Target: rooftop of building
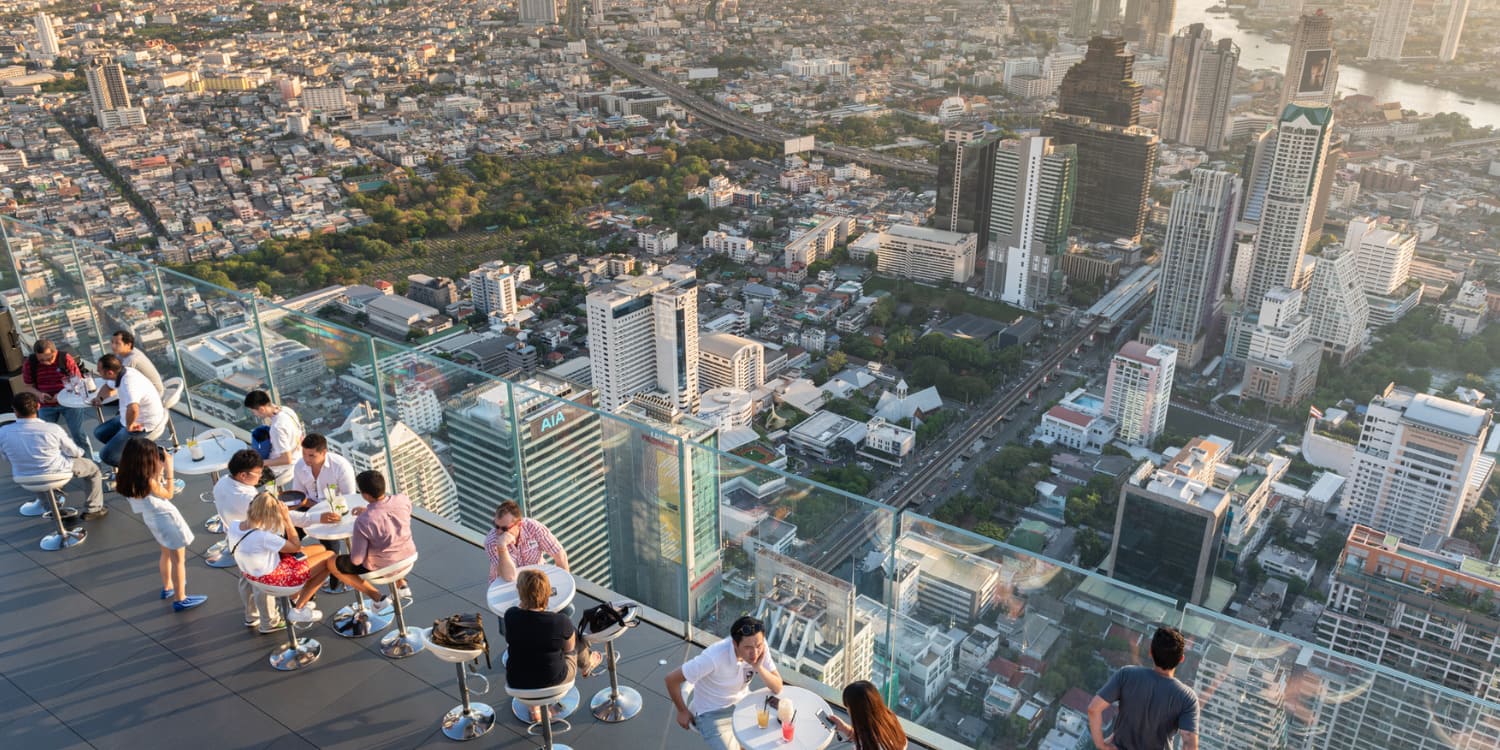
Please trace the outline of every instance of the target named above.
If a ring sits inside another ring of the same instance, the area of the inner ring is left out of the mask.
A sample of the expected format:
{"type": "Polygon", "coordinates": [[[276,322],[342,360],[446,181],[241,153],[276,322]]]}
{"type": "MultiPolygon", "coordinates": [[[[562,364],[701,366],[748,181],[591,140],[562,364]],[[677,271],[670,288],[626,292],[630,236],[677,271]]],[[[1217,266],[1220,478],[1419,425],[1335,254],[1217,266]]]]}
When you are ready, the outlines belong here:
{"type": "Polygon", "coordinates": [[[886,235],[937,244],[952,245],[963,244],[971,235],[933,228],[901,224],[891,226],[885,230],[886,235]]]}
{"type": "Polygon", "coordinates": [[[1479,437],[1489,425],[1491,418],[1491,411],[1425,394],[1413,394],[1404,412],[1404,418],[1416,423],[1472,437],[1479,437]]]}

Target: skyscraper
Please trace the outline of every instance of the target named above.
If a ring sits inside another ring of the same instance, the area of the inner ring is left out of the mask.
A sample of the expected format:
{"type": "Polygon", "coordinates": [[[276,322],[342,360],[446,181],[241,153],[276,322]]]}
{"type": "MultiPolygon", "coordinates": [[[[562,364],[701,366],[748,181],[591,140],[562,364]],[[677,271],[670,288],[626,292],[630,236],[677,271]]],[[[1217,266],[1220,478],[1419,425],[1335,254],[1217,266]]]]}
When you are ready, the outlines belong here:
{"type": "Polygon", "coordinates": [[[1478,497],[1494,465],[1482,452],[1492,419],[1492,411],[1390,386],[1370,402],[1353,458],[1351,476],[1338,512],[1341,522],[1363,524],[1419,544],[1428,534],[1452,535],[1462,512],[1478,497]]]}
{"type": "Polygon", "coordinates": [[[604,410],[616,411],[634,397],[656,391],[663,406],[684,413],[695,413],[699,404],[697,290],[695,271],[683,266],[668,266],[658,275],[626,278],[607,289],[590,293],[587,299],[592,382],[599,389],[604,410]]]}
{"type": "Polygon", "coordinates": [[[1189,367],[1195,366],[1204,358],[1206,339],[1213,333],[1219,313],[1220,295],[1234,239],[1234,226],[1240,191],[1240,181],[1233,173],[1200,168],[1193,171],[1190,185],[1174,195],[1162,250],[1161,273],[1151,321],[1141,339],[1148,344],[1163,343],[1177,350],[1179,363],[1189,367]]]}
{"type": "Polygon", "coordinates": [[[429,444],[403,422],[381,418],[367,402],[352,409],[344,423],[326,435],[331,450],[349,460],[356,471],[375,470],[385,475],[391,492],[399,492],[410,496],[415,505],[451,520],[460,520],[458,493],[452,478],[429,444]],[[387,451],[391,461],[387,465],[387,451]]]}
{"type": "Polygon", "coordinates": [[[1374,60],[1399,60],[1402,53],[1414,0],[1383,0],[1377,14],[1367,53],[1368,58],[1374,60]]]}
{"type": "Polygon", "coordinates": [[[1337,247],[1329,247],[1318,257],[1308,285],[1306,309],[1311,318],[1309,337],[1322,345],[1325,353],[1340,365],[1345,365],[1362,351],[1369,332],[1369,307],[1359,275],[1356,255],[1337,247]]]}
{"type": "Polygon", "coordinates": [[[1075,147],[1056,147],[1048,138],[1033,137],[1002,142],[996,150],[989,227],[990,237],[985,274],[985,295],[1027,309],[1037,309],[1052,291],[1054,278],[1061,273],[1057,261],[1067,248],[1068,230],[1072,219],[1077,163],[1075,147]]]}
{"type": "Polygon", "coordinates": [[[98,124],[103,129],[143,125],[146,121],[143,108],[131,106],[131,99],[124,77],[122,67],[107,56],[96,56],[84,69],[88,88],[98,124]]]}
{"type": "Polygon", "coordinates": [[[1320,9],[1313,14],[1301,16],[1292,33],[1289,55],[1282,87],[1279,109],[1283,111],[1294,101],[1316,102],[1331,105],[1336,95],[1338,55],[1332,40],[1333,19],[1320,9]]]}
{"type": "Polygon", "coordinates": [[[937,228],[953,232],[978,234],[978,255],[983,258],[988,245],[995,154],[1001,139],[999,134],[987,135],[980,124],[951,127],[945,130],[939,154],[938,192],[934,223],[937,228]]]}
{"type": "Polygon", "coordinates": [[[1073,0],[1071,23],[1069,27],[1070,36],[1076,39],[1085,39],[1091,36],[1108,33],[1117,27],[1120,11],[1120,0],[1073,0]]]}
{"type": "Polygon", "coordinates": [[[1125,40],[1137,43],[1139,49],[1151,55],[1161,55],[1165,50],[1166,42],[1171,33],[1171,25],[1175,14],[1176,0],[1127,0],[1123,34],[1125,40]]]}
{"type": "Polygon", "coordinates": [[[558,20],[556,0],[520,0],[519,7],[519,23],[530,25],[555,25],[558,20]]]}
{"type": "Polygon", "coordinates": [[[1059,91],[1059,109],[1043,119],[1041,133],[1061,145],[1077,145],[1078,171],[1074,224],[1109,235],[1138,241],[1146,221],[1150,181],[1159,139],[1153,131],[1138,126],[1142,86],[1131,79],[1134,56],[1125,51],[1125,41],[1114,37],[1091,38],[1084,60],[1068,70],[1059,91]]]}
{"type": "Polygon", "coordinates": [[[1208,596],[1215,568],[1224,546],[1225,529],[1229,521],[1231,501],[1227,494],[1207,483],[1167,470],[1144,471],[1148,464],[1123,486],[1118,505],[1108,572],[1110,577],[1194,604],[1201,604],[1208,596]]]}
{"type": "Polygon", "coordinates": [[[1213,43],[1212,34],[1201,24],[1191,24],[1170,38],[1169,56],[1160,133],[1164,141],[1211,150],[1221,150],[1227,142],[1232,88],[1240,50],[1228,37],[1213,43]]]}
{"type": "Polygon", "coordinates": [[[1113,357],[1108,374],[1103,408],[1105,415],[1117,421],[1119,439],[1131,445],[1149,446],[1163,430],[1169,408],[1178,353],[1173,347],[1161,344],[1150,346],[1132,340],[1126,343],[1113,357]]]}
{"type": "Polygon", "coordinates": [[[1441,62],[1453,62],[1459,50],[1466,17],[1470,4],[1470,0],[1452,0],[1438,57],[1441,62]]]}
{"type": "Polygon", "coordinates": [[[1315,237],[1311,224],[1315,201],[1320,189],[1333,121],[1332,109],[1326,106],[1297,103],[1288,106],[1282,114],[1277,132],[1275,149],[1266,168],[1266,184],[1255,248],[1255,255],[1247,298],[1253,304],[1264,298],[1266,292],[1275,287],[1301,288],[1305,283],[1298,276],[1308,244],[1315,237]]]}
{"type": "Polygon", "coordinates": [[[44,12],[38,12],[34,19],[38,42],[37,50],[33,57],[39,60],[52,61],[60,55],[60,47],[51,18],[44,12]]]}

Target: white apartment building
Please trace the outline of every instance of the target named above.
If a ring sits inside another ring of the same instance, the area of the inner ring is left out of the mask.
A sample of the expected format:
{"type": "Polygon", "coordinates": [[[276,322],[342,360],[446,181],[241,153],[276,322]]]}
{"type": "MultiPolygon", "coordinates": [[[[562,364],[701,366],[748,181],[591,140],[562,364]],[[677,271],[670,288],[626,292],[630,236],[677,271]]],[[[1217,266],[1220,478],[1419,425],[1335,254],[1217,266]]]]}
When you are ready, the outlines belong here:
{"type": "Polygon", "coordinates": [[[1263,296],[1258,317],[1252,319],[1248,330],[1247,362],[1243,382],[1243,394],[1280,406],[1288,406],[1300,400],[1314,388],[1321,361],[1321,346],[1309,338],[1312,323],[1311,317],[1302,311],[1304,295],[1299,290],[1277,286],[1263,296]]]}
{"type": "Polygon", "coordinates": [[[727,333],[709,333],[700,335],[698,349],[698,376],[700,388],[705,391],[721,388],[730,388],[743,391],[753,391],[765,384],[764,361],[764,345],[759,342],[727,333]]]}
{"type": "Polygon", "coordinates": [[[1338,248],[1328,248],[1318,257],[1308,285],[1306,309],[1310,317],[1309,337],[1321,344],[1325,352],[1340,364],[1346,364],[1364,349],[1369,330],[1369,306],[1359,274],[1356,255],[1338,248]]]}
{"type": "Polygon", "coordinates": [[[51,18],[44,12],[38,12],[33,19],[37,35],[38,45],[32,56],[36,60],[51,61],[58,57],[60,53],[60,47],[51,18]]]}
{"type": "Polygon", "coordinates": [[[847,242],[855,228],[855,219],[847,216],[832,216],[824,218],[812,227],[805,230],[793,230],[790,240],[784,249],[784,264],[788,269],[798,264],[805,266],[828,257],[838,243],[847,242]]]}
{"type": "Polygon", "coordinates": [[[902,461],[915,447],[916,435],[915,431],[889,422],[879,417],[875,417],[866,424],[867,429],[860,455],[894,466],[900,466],[902,461]]]}
{"type": "Polygon", "coordinates": [[[1084,389],[1080,388],[1073,391],[1045,413],[1033,435],[1033,439],[1062,445],[1073,450],[1098,453],[1118,435],[1118,426],[1116,422],[1103,414],[1102,403],[1097,397],[1086,394],[1084,389]]]}
{"type": "Polygon", "coordinates": [[[493,261],[484,264],[470,273],[468,278],[472,299],[476,309],[487,314],[497,314],[503,317],[513,315],[518,311],[516,287],[519,283],[530,279],[530,269],[526,266],[513,267],[501,261],[493,261]]]}
{"type": "Polygon", "coordinates": [[[340,112],[349,108],[346,90],[339,84],[339,86],[315,87],[304,88],[301,95],[301,101],[304,107],[314,112],[340,112]]]}
{"type": "Polygon", "coordinates": [[[519,0],[519,22],[524,25],[555,25],[558,21],[557,5],[555,0],[519,0]]]}
{"type": "Polygon", "coordinates": [[[1002,142],[996,152],[990,202],[991,212],[983,295],[1032,311],[1039,308],[1050,294],[1054,268],[1067,247],[1067,230],[1071,223],[1077,164],[1076,146],[1055,146],[1049,138],[1031,137],[1002,142]]]}
{"type": "Polygon", "coordinates": [[[1151,320],[1142,338],[1145,343],[1163,343],[1177,349],[1181,364],[1191,367],[1203,360],[1206,341],[1220,313],[1220,299],[1234,238],[1234,219],[1240,196],[1240,180],[1232,173],[1206,169],[1195,169],[1189,186],[1173,197],[1162,253],[1161,271],[1151,320]]]}
{"type": "Polygon", "coordinates": [[[1207,747],[1284,748],[1289,719],[1285,699],[1292,663],[1276,650],[1267,649],[1255,642],[1244,643],[1232,638],[1224,638],[1205,645],[1193,677],[1195,689],[1214,698],[1200,704],[1198,735],[1207,747]]]}
{"type": "Polygon", "coordinates": [[[1494,460],[1482,453],[1492,420],[1492,411],[1391,386],[1370,402],[1353,458],[1352,473],[1338,512],[1341,522],[1362,524],[1398,536],[1416,545],[1429,534],[1452,535],[1461,514],[1474,503],[1493,469],[1494,460]]]}
{"type": "Polygon", "coordinates": [[[1349,220],[1343,248],[1355,255],[1359,277],[1367,294],[1385,296],[1397,294],[1409,282],[1411,265],[1417,241],[1416,235],[1382,217],[1360,217],[1349,220]]]}
{"type": "Polygon", "coordinates": [[[1148,346],[1139,342],[1127,342],[1113,358],[1108,375],[1103,409],[1105,414],[1117,423],[1119,438],[1129,444],[1149,446],[1163,430],[1169,407],[1177,358],[1176,349],[1162,344],[1148,346]]]}
{"type": "Polygon", "coordinates": [[[798,77],[846,76],[849,72],[849,64],[845,61],[836,60],[827,58],[811,58],[807,59],[794,59],[783,62],[782,70],[790,75],[798,77]]]}
{"type": "Polygon", "coordinates": [[[882,273],[933,283],[965,283],[974,274],[978,239],[978,235],[971,233],[964,234],[937,229],[904,225],[895,225],[881,233],[877,258],[877,269],[882,273]]]}
{"type": "Polygon", "coordinates": [[[1410,0],[1383,0],[1376,15],[1367,53],[1367,57],[1372,60],[1385,60],[1400,61],[1403,50],[1414,1],[1410,0]]]}
{"type": "Polygon", "coordinates": [[[652,225],[638,231],[636,235],[637,245],[648,253],[655,255],[669,253],[675,251],[679,243],[677,231],[667,227],[652,225]]]}
{"type": "Polygon", "coordinates": [[[717,254],[725,255],[731,260],[737,263],[743,264],[751,262],[755,255],[755,244],[752,239],[735,235],[731,235],[722,231],[715,230],[706,233],[701,242],[704,249],[717,254]]]}
{"type": "Polygon", "coordinates": [[[1267,183],[1263,200],[1247,300],[1261,300],[1272,287],[1303,288],[1299,275],[1310,233],[1314,202],[1322,179],[1333,121],[1332,110],[1328,106],[1299,104],[1288,105],[1282,116],[1276,136],[1275,150],[1268,168],[1267,183]]]}
{"type": "Polygon", "coordinates": [[[606,289],[590,293],[587,302],[592,383],[599,391],[603,409],[615,412],[637,395],[659,391],[674,408],[687,413],[696,412],[700,395],[698,384],[699,342],[696,277],[692,269],[669,265],[661,274],[627,278],[606,289]]]}
{"type": "Polygon", "coordinates": [[[1454,0],[1451,4],[1438,57],[1439,61],[1445,63],[1452,62],[1456,56],[1459,48],[1467,14],[1470,6],[1470,0],[1454,0]]]}
{"type": "Polygon", "coordinates": [[[1199,22],[1184,27],[1169,39],[1168,60],[1160,134],[1164,141],[1217,151],[1223,148],[1228,139],[1233,83],[1240,51],[1231,39],[1225,38],[1214,42],[1210,31],[1199,22]]]}
{"type": "Polygon", "coordinates": [[[429,444],[407,425],[399,420],[382,420],[368,402],[352,410],[345,422],[326,436],[331,450],[349,460],[356,471],[375,470],[388,475],[387,449],[394,468],[394,476],[387,476],[389,491],[410,495],[414,504],[451,520],[459,520],[459,504],[457,488],[451,476],[429,444]]]}

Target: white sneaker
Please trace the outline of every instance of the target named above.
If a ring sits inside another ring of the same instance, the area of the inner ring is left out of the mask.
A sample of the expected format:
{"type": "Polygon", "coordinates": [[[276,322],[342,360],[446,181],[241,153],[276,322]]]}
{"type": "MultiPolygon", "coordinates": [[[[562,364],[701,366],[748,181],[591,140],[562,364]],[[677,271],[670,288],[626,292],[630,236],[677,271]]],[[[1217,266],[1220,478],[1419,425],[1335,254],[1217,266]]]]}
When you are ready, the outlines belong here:
{"type": "Polygon", "coordinates": [[[287,617],[292,621],[301,623],[308,622],[316,622],[322,619],[323,613],[317,609],[310,603],[301,607],[292,609],[287,617]]]}
{"type": "Polygon", "coordinates": [[[413,598],[411,588],[407,585],[402,585],[397,590],[397,594],[403,601],[403,605],[414,599],[413,598]]]}
{"type": "Polygon", "coordinates": [[[372,600],[371,605],[376,613],[380,616],[388,616],[394,613],[394,597],[387,596],[382,600],[378,602],[372,600]]]}

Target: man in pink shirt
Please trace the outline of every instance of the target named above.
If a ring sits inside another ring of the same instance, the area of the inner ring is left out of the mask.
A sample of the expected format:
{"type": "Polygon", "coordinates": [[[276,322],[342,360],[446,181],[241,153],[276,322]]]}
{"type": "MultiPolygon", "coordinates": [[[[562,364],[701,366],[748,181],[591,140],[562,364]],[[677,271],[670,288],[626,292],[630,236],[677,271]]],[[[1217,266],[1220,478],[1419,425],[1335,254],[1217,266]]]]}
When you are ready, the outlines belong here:
{"type": "MultiPolygon", "coordinates": [[[[378,471],[370,470],[358,474],[354,483],[368,506],[351,511],[358,517],[354,524],[349,554],[339,555],[331,561],[331,573],[347,585],[357,589],[373,600],[381,611],[391,605],[386,596],[360,576],[404,560],[417,552],[411,533],[412,502],[403,494],[387,495],[385,478],[378,471]]],[[[398,582],[398,592],[404,599],[412,596],[405,579],[398,582]]]]}
{"type": "Polygon", "coordinates": [[[501,503],[495,511],[493,528],[486,537],[484,545],[490,562],[489,577],[491,583],[498,579],[512,582],[516,580],[519,568],[539,564],[544,554],[551,558],[558,567],[566,571],[569,567],[567,556],[562,546],[547,527],[534,519],[524,518],[517,502],[508,500],[501,503]]]}

